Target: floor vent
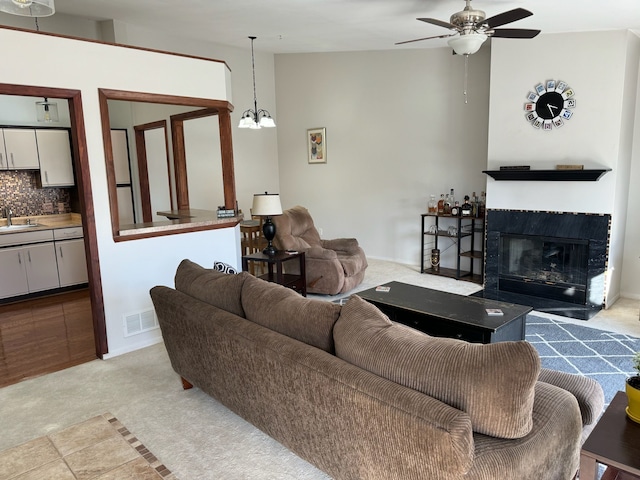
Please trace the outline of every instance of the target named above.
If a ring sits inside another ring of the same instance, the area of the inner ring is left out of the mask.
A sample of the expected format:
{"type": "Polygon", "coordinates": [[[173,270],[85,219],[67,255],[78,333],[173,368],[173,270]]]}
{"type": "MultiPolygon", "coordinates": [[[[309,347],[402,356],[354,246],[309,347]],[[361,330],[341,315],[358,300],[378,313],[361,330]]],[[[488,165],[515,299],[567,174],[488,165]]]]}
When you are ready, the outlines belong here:
{"type": "Polygon", "coordinates": [[[158,324],[154,310],[148,310],[126,314],[124,316],[124,336],[127,337],[158,328],[158,324]]]}

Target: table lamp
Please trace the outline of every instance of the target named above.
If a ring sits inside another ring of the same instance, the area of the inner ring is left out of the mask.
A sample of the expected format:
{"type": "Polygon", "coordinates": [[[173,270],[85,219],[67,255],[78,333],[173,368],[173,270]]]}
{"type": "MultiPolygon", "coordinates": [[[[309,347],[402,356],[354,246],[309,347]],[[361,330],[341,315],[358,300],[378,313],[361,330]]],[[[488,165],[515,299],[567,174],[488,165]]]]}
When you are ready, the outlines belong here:
{"type": "Polygon", "coordinates": [[[276,233],[276,227],[273,223],[271,217],[275,215],[282,215],[282,209],[279,194],[269,194],[266,192],[263,194],[254,194],[253,202],[251,211],[252,215],[266,217],[263,226],[263,234],[268,243],[263,253],[267,255],[274,255],[278,250],[271,244],[276,233]]]}

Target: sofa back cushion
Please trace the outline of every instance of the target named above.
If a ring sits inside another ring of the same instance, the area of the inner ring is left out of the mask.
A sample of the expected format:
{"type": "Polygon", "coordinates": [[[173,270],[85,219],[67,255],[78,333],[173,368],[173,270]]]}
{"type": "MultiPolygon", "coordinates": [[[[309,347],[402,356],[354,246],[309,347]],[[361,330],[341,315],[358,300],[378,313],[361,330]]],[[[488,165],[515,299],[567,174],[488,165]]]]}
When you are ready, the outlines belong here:
{"type": "Polygon", "coordinates": [[[486,345],[468,343],[460,340],[432,337],[406,326],[392,323],[380,310],[357,296],[352,296],[342,308],[340,316],[334,328],[334,336],[336,355],[348,362],[400,384],[422,392],[469,414],[475,432],[502,438],[519,438],[529,433],[533,427],[532,418],[535,385],[540,369],[540,360],[535,348],[526,342],[502,342],[486,345]]]}
{"type": "Polygon", "coordinates": [[[331,353],[334,353],[333,327],[340,313],[341,306],[328,302],[308,299],[288,288],[253,277],[249,277],[244,283],[242,290],[242,305],[247,319],[282,334],[331,353]]]}
{"type": "Polygon", "coordinates": [[[241,288],[249,274],[245,272],[238,274],[226,274],[213,269],[207,269],[185,258],[179,265],[175,277],[175,288],[180,291],[197,299],[239,316],[245,317],[241,302],[241,288]]]}

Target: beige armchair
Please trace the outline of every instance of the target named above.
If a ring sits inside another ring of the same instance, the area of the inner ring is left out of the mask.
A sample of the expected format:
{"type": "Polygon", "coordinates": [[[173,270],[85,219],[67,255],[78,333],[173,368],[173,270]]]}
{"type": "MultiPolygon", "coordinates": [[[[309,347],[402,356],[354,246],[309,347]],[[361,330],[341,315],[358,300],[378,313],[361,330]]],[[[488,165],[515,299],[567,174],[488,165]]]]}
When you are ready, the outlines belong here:
{"type": "Polygon", "coordinates": [[[368,265],[365,254],[355,238],[344,238],[329,240],[323,240],[316,229],[312,218],[306,208],[299,206],[284,211],[282,215],[273,217],[276,227],[275,246],[281,250],[305,251],[307,292],[333,295],[346,292],[354,288],[361,283],[368,265]]]}

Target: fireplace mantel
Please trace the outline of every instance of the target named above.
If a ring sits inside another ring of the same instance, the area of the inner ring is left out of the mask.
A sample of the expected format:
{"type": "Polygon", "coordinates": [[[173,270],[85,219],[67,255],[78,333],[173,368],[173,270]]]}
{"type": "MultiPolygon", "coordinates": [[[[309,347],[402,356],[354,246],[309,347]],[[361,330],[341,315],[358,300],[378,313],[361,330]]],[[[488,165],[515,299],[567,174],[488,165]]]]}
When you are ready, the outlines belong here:
{"type": "Polygon", "coordinates": [[[515,169],[513,170],[484,170],[483,172],[498,181],[596,181],[612,169],[593,169],[571,170],[521,170],[515,169]]]}

